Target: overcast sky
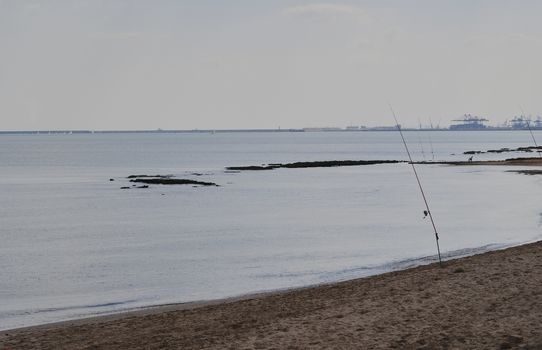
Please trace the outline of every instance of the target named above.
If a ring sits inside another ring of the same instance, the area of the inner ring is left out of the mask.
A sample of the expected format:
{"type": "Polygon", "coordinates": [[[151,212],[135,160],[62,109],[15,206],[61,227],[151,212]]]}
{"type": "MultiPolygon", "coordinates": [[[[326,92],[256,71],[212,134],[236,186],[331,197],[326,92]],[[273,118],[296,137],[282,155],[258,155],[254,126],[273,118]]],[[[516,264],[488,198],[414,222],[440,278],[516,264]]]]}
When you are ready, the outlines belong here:
{"type": "Polygon", "coordinates": [[[529,114],[542,115],[542,1],[534,0],[402,0],[346,1],[164,0],[0,0],[0,130],[71,129],[183,129],[260,128],[365,125],[392,125],[388,102],[392,104],[403,124],[415,126],[420,122],[445,125],[465,113],[485,116],[495,124],[520,113],[519,104],[529,114]]]}

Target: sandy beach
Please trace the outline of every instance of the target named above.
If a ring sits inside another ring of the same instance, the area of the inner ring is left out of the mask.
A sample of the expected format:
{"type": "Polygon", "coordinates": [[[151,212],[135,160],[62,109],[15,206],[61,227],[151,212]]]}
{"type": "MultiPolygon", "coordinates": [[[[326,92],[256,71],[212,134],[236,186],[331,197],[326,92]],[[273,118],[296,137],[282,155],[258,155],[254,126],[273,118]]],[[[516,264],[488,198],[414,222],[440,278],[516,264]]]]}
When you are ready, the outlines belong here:
{"type": "Polygon", "coordinates": [[[190,349],[470,349],[542,349],[542,242],[505,249],[447,262],[443,268],[435,264],[334,284],[207,303],[170,305],[129,313],[0,332],[0,349],[150,349],[167,348],[190,349]]]}
{"type": "Polygon", "coordinates": [[[192,0],[0,0],[0,350],[166,349],[207,350],[542,349],[542,24],[542,0],[508,1],[304,0],[300,1],[192,0]]]}

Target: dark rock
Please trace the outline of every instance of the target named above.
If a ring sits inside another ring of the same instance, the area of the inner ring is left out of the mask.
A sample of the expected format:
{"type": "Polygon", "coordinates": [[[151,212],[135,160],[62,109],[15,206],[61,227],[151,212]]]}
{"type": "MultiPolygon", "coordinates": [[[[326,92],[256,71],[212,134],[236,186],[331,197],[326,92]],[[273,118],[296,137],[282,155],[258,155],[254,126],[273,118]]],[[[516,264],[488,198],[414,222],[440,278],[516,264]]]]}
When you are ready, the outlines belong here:
{"type": "Polygon", "coordinates": [[[515,149],[505,148],[488,150],[484,152],[485,151],[467,151],[462,154],[466,154],[464,155],[473,154],[494,153],[515,152],[525,152],[529,153],[535,151],[542,151],[542,146],[530,146],[526,147],[519,147],[515,149]]]}
{"type": "Polygon", "coordinates": [[[505,165],[524,166],[526,165],[531,166],[542,166],[542,158],[536,157],[531,157],[527,158],[511,158],[503,160],[465,161],[418,161],[413,164],[439,164],[443,165],[464,166],[487,165],[494,165],[507,166],[505,165]]]}
{"type": "Polygon", "coordinates": [[[279,167],[275,166],[240,166],[238,167],[227,167],[226,169],[230,171],[252,170],[252,171],[263,170],[271,170],[279,167]]]}
{"type": "Polygon", "coordinates": [[[170,178],[173,176],[171,175],[130,175],[126,178],[130,179],[141,178],[163,178],[165,179],[170,178]]]}
{"type": "Polygon", "coordinates": [[[109,181],[116,181],[112,178],[110,178],[109,181]]]}
{"type": "Polygon", "coordinates": [[[392,160],[360,160],[356,161],[352,160],[345,160],[343,161],[327,161],[305,162],[299,162],[287,164],[282,165],[281,167],[288,168],[301,168],[324,167],[329,167],[352,166],[367,165],[384,164],[388,164],[399,163],[402,161],[392,160]]]}
{"type": "Polygon", "coordinates": [[[280,164],[282,163],[275,164],[271,164],[259,166],[245,166],[227,167],[226,169],[229,171],[256,170],[270,170],[280,168],[310,168],[329,167],[352,166],[383,164],[401,163],[405,161],[391,160],[338,160],[336,161],[323,161],[301,162],[290,163],[280,164]]]}
{"type": "Polygon", "coordinates": [[[136,187],[138,188],[145,189],[145,188],[149,188],[149,186],[147,185],[144,185],[136,187]]]}
{"type": "Polygon", "coordinates": [[[184,179],[162,178],[136,178],[129,181],[132,182],[150,184],[175,185],[191,185],[212,186],[220,186],[216,184],[211,182],[196,181],[188,179],[184,179]]]}
{"type": "Polygon", "coordinates": [[[500,148],[502,149],[494,150],[488,150],[487,153],[497,153],[510,152],[515,150],[511,150],[508,148],[500,148]]]}
{"type": "Polygon", "coordinates": [[[517,151],[529,152],[538,151],[542,151],[542,146],[531,146],[527,147],[521,147],[517,148],[517,151]]]}
{"type": "Polygon", "coordinates": [[[119,189],[130,189],[130,187],[126,186],[122,187],[119,189]]]}
{"type": "Polygon", "coordinates": [[[525,175],[542,175],[542,170],[534,170],[531,169],[527,170],[510,170],[507,172],[512,172],[525,175]]]}

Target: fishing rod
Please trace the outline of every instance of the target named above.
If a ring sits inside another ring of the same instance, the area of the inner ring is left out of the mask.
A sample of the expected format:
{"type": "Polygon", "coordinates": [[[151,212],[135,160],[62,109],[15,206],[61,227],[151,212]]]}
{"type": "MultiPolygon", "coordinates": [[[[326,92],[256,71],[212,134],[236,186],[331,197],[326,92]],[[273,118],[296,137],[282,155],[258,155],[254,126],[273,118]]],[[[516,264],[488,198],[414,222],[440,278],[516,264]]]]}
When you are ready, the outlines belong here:
{"type": "Polygon", "coordinates": [[[439,242],[439,238],[435,223],[431,212],[422,186],[412,158],[407,144],[403,134],[402,130],[395,113],[391,105],[389,105],[391,111],[402,140],[409,159],[411,165],[419,187],[423,200],[425,204],[426,209],[427,210],[423,213],[429,216],[434,231],[436,242],[439,264],[442,268],[442,263],[439,242]]]}
{"type": "Polygon", "coordinates": [[[420,133],[422,129],[421,121],[418,118],[419,128],[418,135],[418,139],[422,154],[424,161],[426,160],[425,153],[423,145],[422,140],[420,133]]]}
{"type": "Polygon", "coordinates": [[[430,146],[432,157],[432,161],[436,160],[435,159],[434,150],[432,140],[431,134],[433,130],[433,125],[432,120],[430,117],[429,119],[431,130],[432,131],[428,133],[429,143],[430,141],[430,146]]]}
{"type": "MultiPolygon", "coordinates": [[[[530,120],[525,119],[527,124],[528,129],[532,138],[538,153],[540,158],[542,158],[542,155],[535,138],[531,128],[530,125],[530,120]]],[[[521,105],[519,107],[522,112],[522,116],[525,117],[525,113],[521,105]]]]}

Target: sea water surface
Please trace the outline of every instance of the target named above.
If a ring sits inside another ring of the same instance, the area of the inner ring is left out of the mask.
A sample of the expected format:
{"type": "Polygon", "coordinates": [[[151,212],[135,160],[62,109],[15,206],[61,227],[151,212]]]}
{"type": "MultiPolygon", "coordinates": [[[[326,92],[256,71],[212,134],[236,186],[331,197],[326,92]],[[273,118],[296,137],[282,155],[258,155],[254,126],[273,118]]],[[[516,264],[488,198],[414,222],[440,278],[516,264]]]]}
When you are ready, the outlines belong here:
{"type": "MultiPolygon", "coordinates": [[[[430,222],[423,218],[424,205],[410,166],[405,164],[261,171],[225,172],[225,166],[324,160],[407,159],[398,132],[342,132],[278,133],[27,135],[0,135],[0,330],[164,304],[217,298],[350,279],[435,260],[436,246],[430,222]],[[181,178],[216,182],[221,187],[203,187],[151,185],[149,189],[119,189],[131,185],[125,177],[132,174],[171,174],[181,178]]],[[[417,166],[440,234],[441,250],[447,258],[536,240],[541,236],[542,178],[506,172],[516,168],[488,166],[459,167],[436,165],[417,166]]],[[[532,143],[529,132],[434,132],[405,132],[415,160],[467,159],[463,151],[528,146],[532,143]]],[[[475,159],[498,159],[537,154],[506,154],[476,155],[475,159]]]]}

